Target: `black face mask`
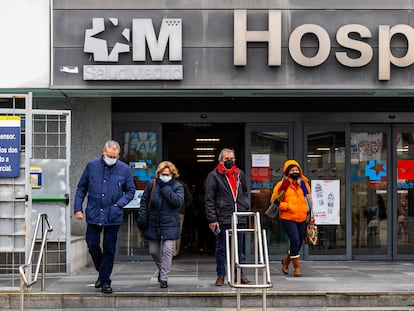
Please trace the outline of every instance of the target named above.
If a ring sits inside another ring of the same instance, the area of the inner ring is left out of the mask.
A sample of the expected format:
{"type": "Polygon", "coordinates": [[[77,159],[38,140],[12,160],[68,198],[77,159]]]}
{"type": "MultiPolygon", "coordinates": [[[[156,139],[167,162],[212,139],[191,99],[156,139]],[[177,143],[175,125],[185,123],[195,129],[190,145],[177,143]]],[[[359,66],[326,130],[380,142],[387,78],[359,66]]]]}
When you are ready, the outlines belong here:
{"type": "Polygon", "coordinates": [[[234,163],[232,160],[228,160],[224,162],[224,167],[227,169],[231,169],[233,167],[234,163]]]}
{"type": "Polygon", "coordinates": [[[293,173],[289,175],[290,178],[294,180],[297,180],[300,176],[300,174],[298,173],[293,173]]]}

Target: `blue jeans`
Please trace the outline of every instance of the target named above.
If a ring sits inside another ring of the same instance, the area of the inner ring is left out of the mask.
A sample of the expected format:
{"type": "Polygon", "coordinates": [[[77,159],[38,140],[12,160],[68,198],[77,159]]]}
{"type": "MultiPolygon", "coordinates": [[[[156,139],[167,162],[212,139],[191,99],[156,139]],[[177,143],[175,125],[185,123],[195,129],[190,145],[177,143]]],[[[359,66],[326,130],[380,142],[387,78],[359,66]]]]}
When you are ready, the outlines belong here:
{"type": "Polygon", "coordinates": [[[118,225],[107,226],[103,227],[98,225],[88,224],[86,234],[86,242],[96,270],[99,274],[98,278],[102,285],[106,284],[110,285],[111,283],[110,277],[112,272],[116,249],[117,237],[120,226],[118,225]],[[100,240],[101,240],[100,236],[103,230],[103,249],[101,249],[100,240]]]}
{"type": "MultiPolygon", "coordinates": [[[[225,267],[226,263],[226,236],[225,232],[227,229],[231,229],[231,224],[220,224],[221,231],[216,237],[216,270],[218,276],[226,276],[226,271],[225,267]]],[[[238,233],[238,252],[239,262],[242,263],[242,256],[244,249],[244,233],[238,233]]],[[[239,224],[237,228],[244,228],[247,226],[243,224],[239,224]]]]}
{"type": "Polygon", "coordinates": [[[290,255],[295,256],[299,255],[300,250],[303,243],[305,233],[306,225],[306,221],[302,222],[299,223],[294,221],[281,219],[281,223],[283,227],[283,228],[287,235],[289,240],[290,255]]]}

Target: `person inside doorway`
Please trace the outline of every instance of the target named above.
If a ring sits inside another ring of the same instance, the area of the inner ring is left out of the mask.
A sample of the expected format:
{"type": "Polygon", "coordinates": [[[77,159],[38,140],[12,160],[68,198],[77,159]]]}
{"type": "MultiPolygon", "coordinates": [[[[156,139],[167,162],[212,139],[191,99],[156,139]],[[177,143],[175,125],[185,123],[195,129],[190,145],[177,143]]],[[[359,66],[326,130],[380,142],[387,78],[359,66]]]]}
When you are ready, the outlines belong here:
{"type": "Polygon", "coordinates": [[[173,257],[176,258],[179,254],[180,253],[181,241],[183,231],[183,227],[185,220],[186,211],[192,206],[193,202],[193,196],[187,184],[182,180],[177,179],[177,181],[181,183],[183,185],[184,191],[184,202],[180,207],[179,211],[180,219],[180,239],[178,239],[174,241],[173,252],[173,257]]]}

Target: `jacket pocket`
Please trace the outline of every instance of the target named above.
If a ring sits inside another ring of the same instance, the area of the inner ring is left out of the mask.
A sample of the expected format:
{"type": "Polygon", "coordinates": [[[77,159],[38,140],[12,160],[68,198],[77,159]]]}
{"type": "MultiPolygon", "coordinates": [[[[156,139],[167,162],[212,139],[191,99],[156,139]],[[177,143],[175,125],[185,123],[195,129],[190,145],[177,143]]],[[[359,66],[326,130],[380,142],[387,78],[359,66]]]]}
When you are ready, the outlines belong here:
{"type": "Polygon", "coordinates": [[[108,217],[108,222],[111,223],[121,223],[123,219],[123,210],[119,206],[111,205],[108,217]]]}

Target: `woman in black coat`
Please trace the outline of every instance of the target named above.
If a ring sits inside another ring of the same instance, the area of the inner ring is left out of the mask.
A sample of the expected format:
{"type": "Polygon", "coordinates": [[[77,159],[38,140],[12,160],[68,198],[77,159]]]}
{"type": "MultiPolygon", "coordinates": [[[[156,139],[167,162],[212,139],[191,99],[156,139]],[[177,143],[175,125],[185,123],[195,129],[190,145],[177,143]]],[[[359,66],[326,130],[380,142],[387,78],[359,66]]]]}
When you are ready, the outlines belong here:
{"type": "Polygon", "coordinates": [[[138,226],[146,239],[149,240],[149,251],[153,259],[159,270],[158,279],[161,288],[168,288],[167,280],[171,269],[174,240],[180,239],[180,225],[179,208],[184,202],[184,187],[175,179],[179,177],[178,171],[174,164],[168,161],[162,161],[159,165],[156,171],[156,175],[153,181],[148,183],[141,198],[138,216],[138,226]]]}

